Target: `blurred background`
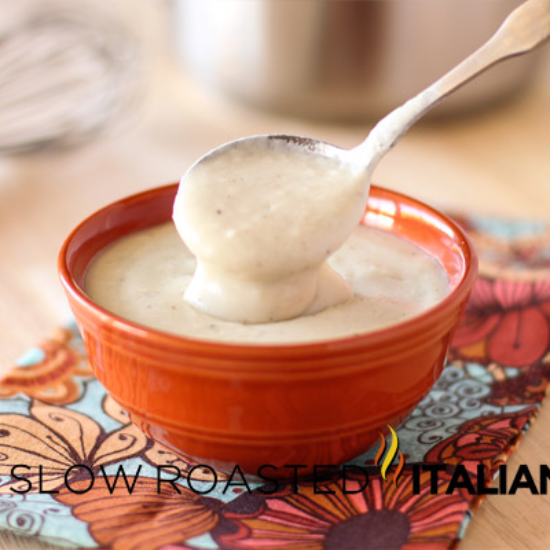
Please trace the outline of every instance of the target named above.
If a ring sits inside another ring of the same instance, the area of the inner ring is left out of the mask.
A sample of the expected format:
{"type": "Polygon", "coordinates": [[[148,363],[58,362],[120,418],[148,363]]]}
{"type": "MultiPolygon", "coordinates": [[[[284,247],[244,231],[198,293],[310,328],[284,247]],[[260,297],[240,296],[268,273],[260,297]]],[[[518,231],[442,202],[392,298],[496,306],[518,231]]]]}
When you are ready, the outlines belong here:
{"type": "MultiPolygon", "coordinates": [[[[280,132],[313,136],[346,148],[361,142],[377,119],[423,88],[480,45],[519,1],[511,0],[166,0],[97,2],[90,0],[0,0],[0,365],[6,369],[23,351],[71,317],[56,276],[56,255],[64,238],[83,218],[109,202],[150,187],[177,181],[193,160],[219,144],[246,135],[280,132]]],[[[504,63],[465,88],[411,130],[379,166],[374,176],[375,183],[400,190],[448,211],[531,219],[550,219],[550,45],[532,54],[504,63]]]]}
{"type": "MultiPolygon", "coordinates": [[[[320,1],[312,0],[265,2],[204,0],[200,2],[174,2],[175,16],[181,32],[176,33],[177,46],[189,71],[206,85],[254,105],[287,114],[354,123],[378,118],[434,81],[479,46],[518,4],[516,0],[485,1],[469,0],[320,1]]],[[[505,67],[496,68],[456,94],[436,111],[437,115],[464,114],[508,98],[526,86],[535,73],[537,55],[519,61],[512,61],[505,67]]]]}

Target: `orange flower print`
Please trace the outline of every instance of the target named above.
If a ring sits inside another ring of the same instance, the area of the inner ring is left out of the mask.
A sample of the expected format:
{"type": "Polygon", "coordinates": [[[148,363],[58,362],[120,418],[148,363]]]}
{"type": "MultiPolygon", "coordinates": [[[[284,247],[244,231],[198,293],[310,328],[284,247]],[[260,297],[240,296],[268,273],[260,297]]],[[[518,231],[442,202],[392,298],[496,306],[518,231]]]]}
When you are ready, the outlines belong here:
{"type": "Polygon", "coordinates": [[[101,467],[137,455],[145,448],[147,440],[144,434],[136,427],[130,424],[108,433],[89,417],[78,412],[33,401],[28,416],[17,414],[0,414],[0,474],[12,476],[12,480],[0,487],[0,492],[11,493],[10,489],[22,491],[28,490],[30,484],[13,476],[11,468],[17,465],[25,465],[29,468],[17,468],[17,475],[25,478],[32,483],[33,491],[38,491],[39,476],[42,480],[41,489],[45,491],[58,488],[66,482],[71,483],[83,475],[88,475],[80,468],[66,472],[71,466],[85,465],[95,473],[99,473],[101,467]]]}
{"type": "Polygon", "coordinates": [[[465,312],[452,342],[452,352],[455,357],[468,361],[475,361],[485,365],[492,363],[515,367],[527,367],[538,363],[550,350],[550,280],[534,282],[496,281],[481,278],[475,283],[465,312]]]}
{"type": "Polygon", "coordinates": [[[301,484],[298,494],[284,489],[267,497],[256,493],[242,495],[225,506],[222,520],[211,534],[222,549],[273,550],[408,550],[447,549],[457,536],[465,514],[473,497],[460,490],[445,494],[451,476],[445,472],[439,475],[438,495],[430,495],[430,478],[428,473],[420,473],[420,490],[413,493],[413,478],[410,471],[404,470],[398,485],[387,483],[378,475],[371,475],[366,488],[354,494],[350,493],[361,488],[364,480],[349,476],[346,485],[347,495],[342,488],[342,482],[330,481],[317,485],[317,494],[312,484],[301,484]],[[333,492],[321,494],[319,490],[333,492]]]}
{"type": "Polygon", "coordinates": [[[472,473],[476,473],[478,464],[483,464],[488,471],[495,471],[495,461],[514,441],[521,433],[526,424],[535,412],[535,408],[529,408],[519,412],[482,417],[468,421],[461,425],[456,434],[444,440],[431,449],[425,456],[425,461],[433,463],[444,463],[453,465],[462,464],[472,473]]]}
{"type": "MultiPolygon", "coordinates": [[[[142,457],[153,466],[166,465],[177,468],[181,473],[181,477],[185,476],[192,470],[192,479],[198,481],[203,481],[214,482],[214,477],[211,470],[207,468],[196,468],[197,462],[182,457],[176,454],[157,442],[151,442],[142,457]]],[[[129,414],[107,393],[103,401],[103,410],[112,418],[124,425],[129,425],[131,422],[129,414]]],[[[216,474],[218,481],[227,479],[228,475],[217,471],[216,474]]]]}
{"type": "MultiPolygon", "coordinates": [[[[92,537],[101,545],[117,550],[153,550],[166,545],[179,543],[208,532],[217,524],[222,503],[217,500],[199,495],[184,487],[175,488],[169,484],[162,484],[159,491],[156,478],[138,477],[131,495],[125,485],[117,484],[112,495],[106,485],[105,480],[112,486],[115,478],[106,478],[98,480],[92,489],[81,494],[75,494],[66,489],[61,490],[55,497],[59,502],[71,506],[73,515],[87,523],[92,537]]],[[[82,479],[71,486],[75,490],[86,489],[90,483],[82,479]]]]}
{"type": "Polygon", "coordinates": [[[80,340],[73,331],[63,328],[57,330],[52,338],[43,342],[39,347],[35,348],[29,364],[25,362],[13,368],[2,380],[0,386],[0,398],[7,398],[21,393],[46,403],[55,404],[66,404],[74,402],[80,397],[80,387],[74,376],[92,377],[93,374],[85,353],[80,347],[80,340]]]}

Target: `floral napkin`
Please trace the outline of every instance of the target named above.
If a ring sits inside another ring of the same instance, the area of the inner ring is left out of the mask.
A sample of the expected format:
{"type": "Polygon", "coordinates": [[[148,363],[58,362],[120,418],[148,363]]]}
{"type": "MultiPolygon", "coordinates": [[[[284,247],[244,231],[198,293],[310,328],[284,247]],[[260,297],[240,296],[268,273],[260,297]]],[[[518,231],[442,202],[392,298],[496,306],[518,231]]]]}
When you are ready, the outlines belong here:
{"type": "Polygon", "coordinates": [[[283,484],[268,492],[253,480],[247,486],[220,473],[214,490],[212,471],[184,460],[144,436],[94,378],[81,340],[74,327],[60,329],[49,339],[27,352],[0,384],[0,528],[66,546],[86,548],[143,549],[282,549],[294,550],[443,549],[455,547],[493,479],[532,422],[543,399],[550,376],[550,229],[544,224],[468,218],[461,221],[472,237],[481,258],[481,272],[454,341],[448,365],[431,392],[397,431],[401,458],[382,475],[381,462],[397,454],[393,439],[383,440],[372,450],[351,462],[368,473],[368,485],[356,470],[333,473],[320,482],[302,482],[297,489],[283,484]],[[183,474],[193,470],[193,487],[182,477],[175,482],[158,484],[158,470],[161,465],[177,466],[183,474]]]}

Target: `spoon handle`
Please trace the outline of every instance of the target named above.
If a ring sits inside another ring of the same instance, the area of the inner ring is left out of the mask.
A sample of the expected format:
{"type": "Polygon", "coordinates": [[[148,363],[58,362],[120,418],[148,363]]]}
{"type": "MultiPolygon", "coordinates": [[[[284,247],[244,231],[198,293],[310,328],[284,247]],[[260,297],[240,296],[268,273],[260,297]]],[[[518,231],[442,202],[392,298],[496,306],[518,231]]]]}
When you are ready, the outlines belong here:
{"type": "Polygon", "coordinates": [[[476,51],[430,86],[390,113],[377,124],[362,143],[351,151],[357,162],[361,164],[361,159],[370,158],[368,168],[372,170],[381,158],[416,121],[445,97],[494,64],[508,58],[529,52],[550,38],[550,0],[528,0],[513,11],[493,36],[476,51]]]}

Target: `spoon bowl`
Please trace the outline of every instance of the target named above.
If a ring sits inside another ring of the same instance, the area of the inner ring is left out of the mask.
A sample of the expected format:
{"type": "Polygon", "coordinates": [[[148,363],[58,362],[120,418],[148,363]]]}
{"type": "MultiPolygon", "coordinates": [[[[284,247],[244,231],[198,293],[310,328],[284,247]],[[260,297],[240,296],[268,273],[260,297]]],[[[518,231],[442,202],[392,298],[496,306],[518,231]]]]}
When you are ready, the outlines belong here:
{"type": "Polygon", "coordinates": [[[307,313],[313,313],[351,298],[351,290],[345,282],[326,262],[327,258],[343,245],[363,215],[369,189],[369,175],[364,166],[355,166],[342,161],[344,150],[312,139],[281,136],[256,136],[228,143],[199,160],[182,180],[174,205],[173,218],[179,234],[197,260],[197,267],[184,295],[187,302],[213,316],[242,323],[260,323],[288,319],[307,313]]]}

